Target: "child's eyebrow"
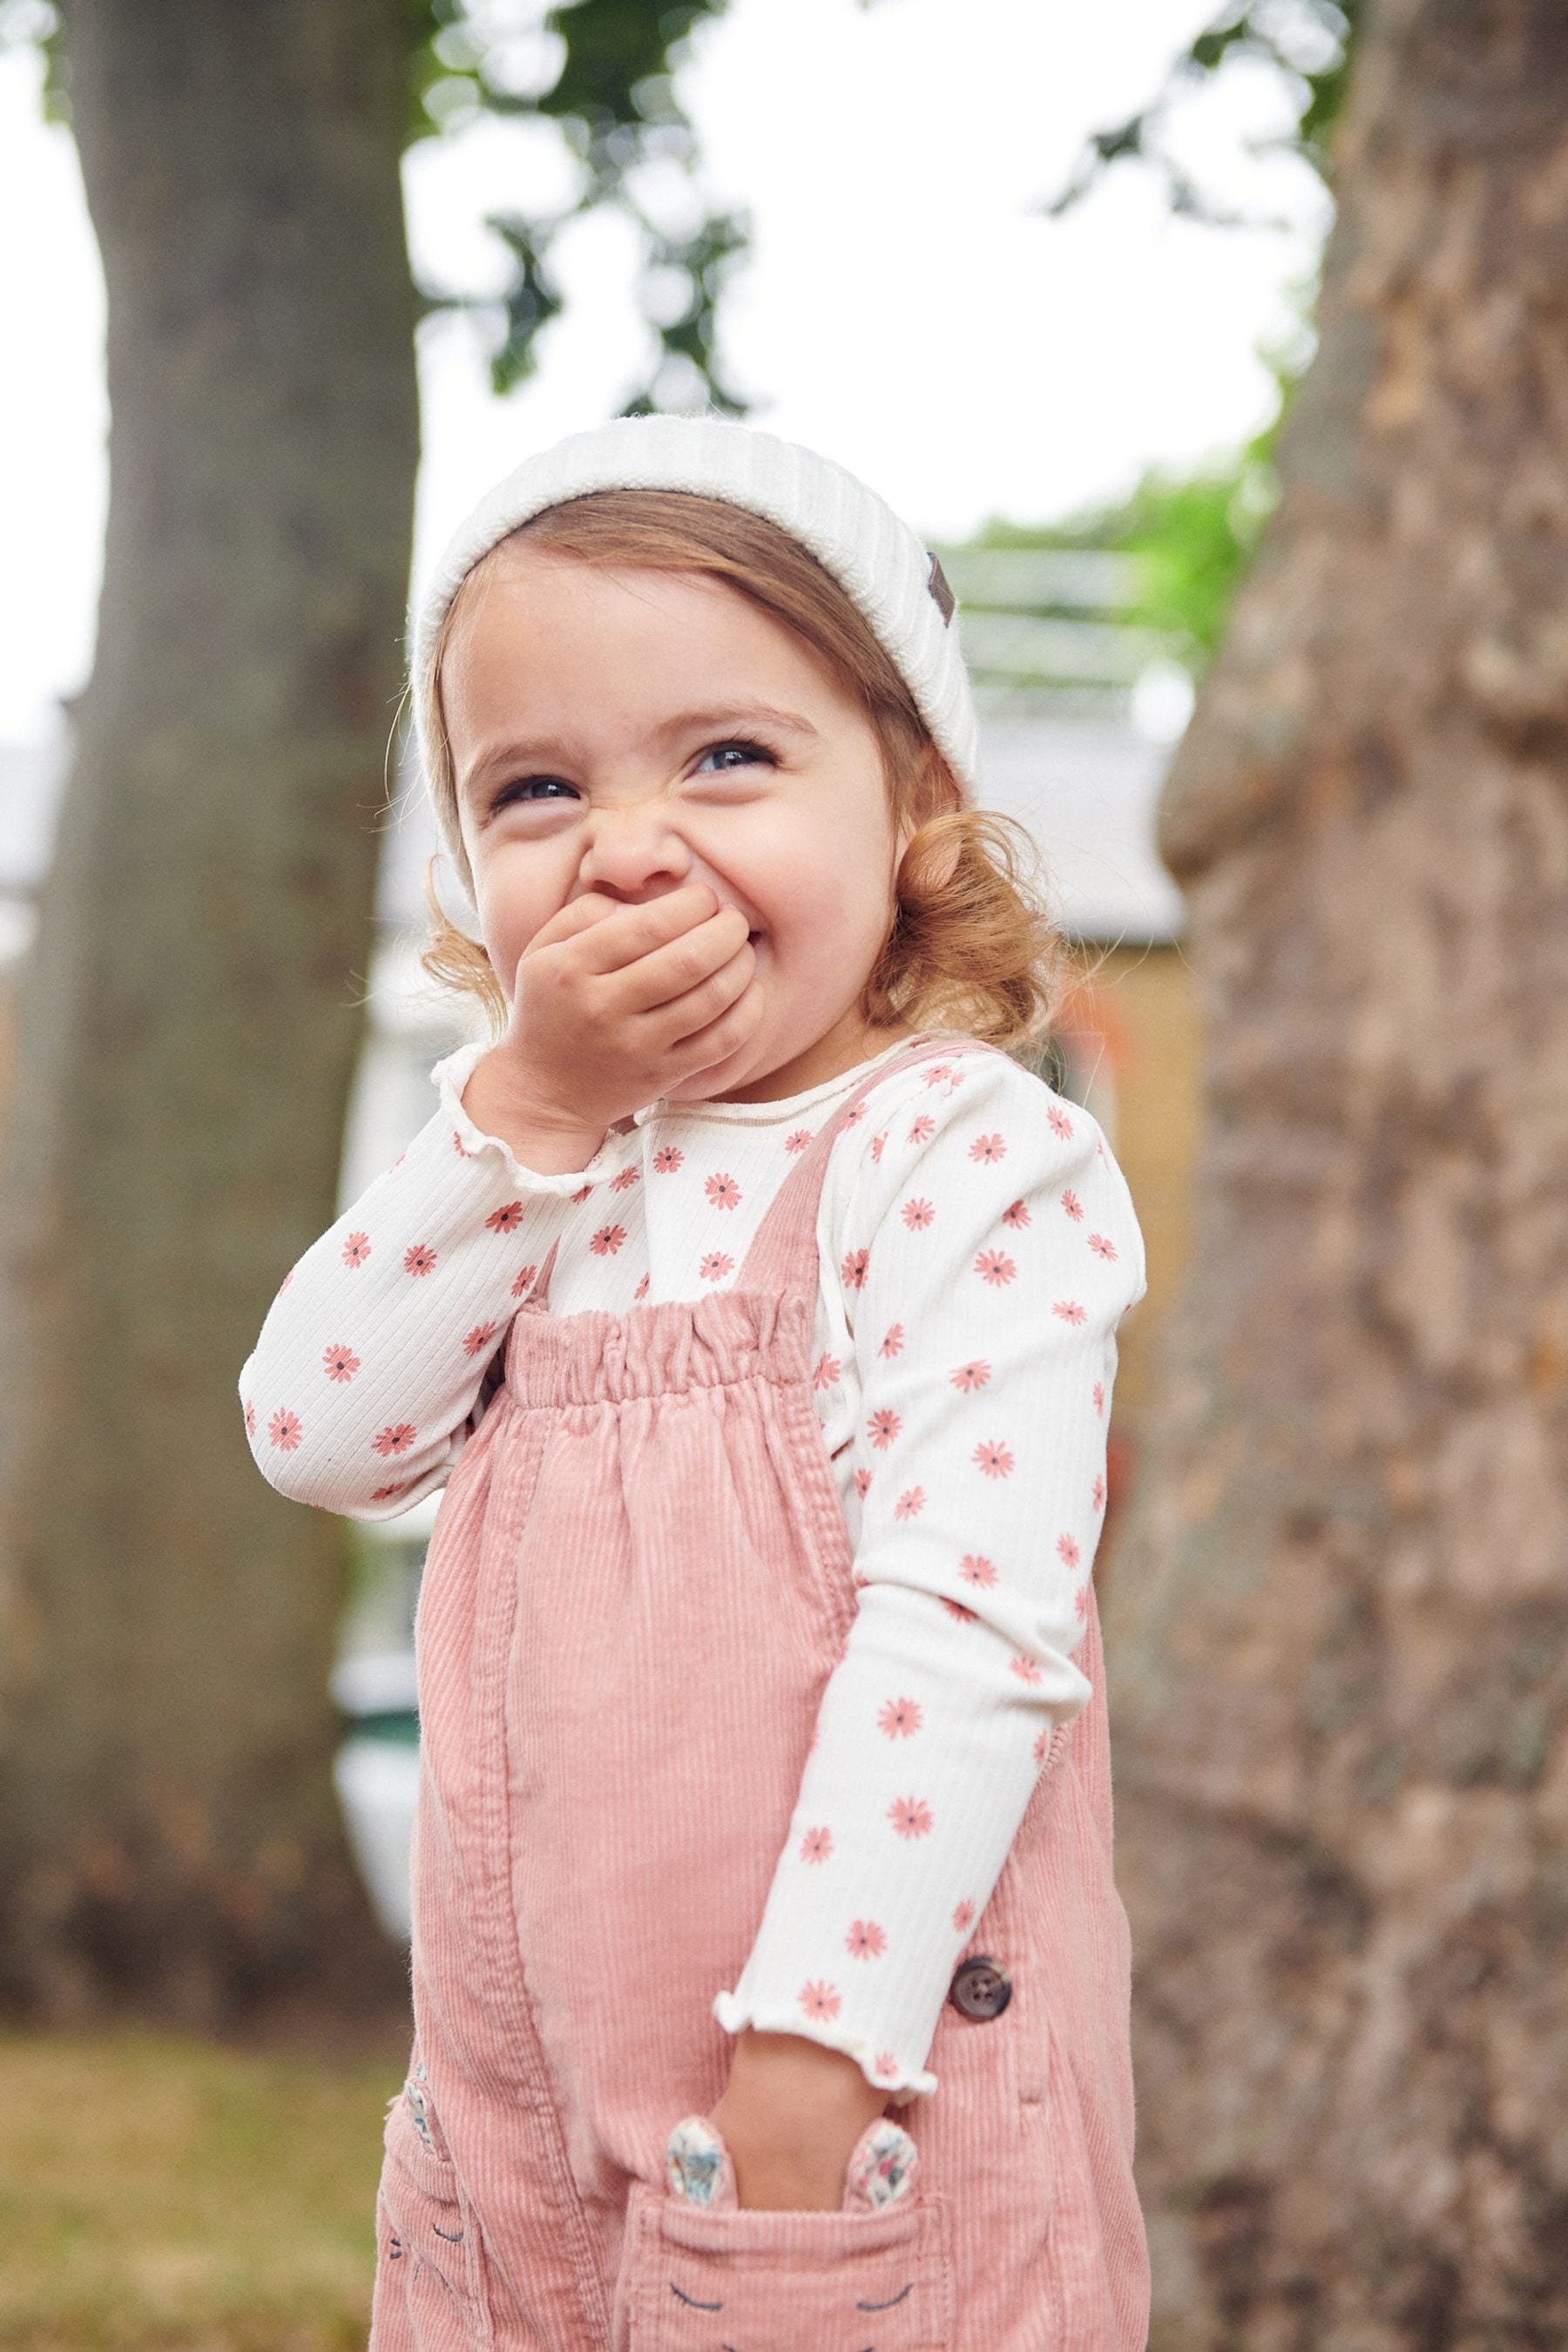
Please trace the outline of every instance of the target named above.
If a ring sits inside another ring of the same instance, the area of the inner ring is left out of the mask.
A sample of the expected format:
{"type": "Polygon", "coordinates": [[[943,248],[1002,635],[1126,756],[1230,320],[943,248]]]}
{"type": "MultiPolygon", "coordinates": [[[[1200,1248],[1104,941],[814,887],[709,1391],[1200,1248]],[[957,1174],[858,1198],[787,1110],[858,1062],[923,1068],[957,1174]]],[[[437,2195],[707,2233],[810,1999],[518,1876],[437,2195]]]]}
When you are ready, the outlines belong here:
{"type": "MultiPolygon", "coordinates": [[[[688,709],[675,714],[650,730],[655,740],[663,740],[699,730],[737,729],[749,724],[767,724],[804,739],[820,740],[818,730],[801,715],[764,702],[735,702],[688,709]]],[[[563,737],[544,736],[512,739],[483,748],[468,768],[463,789],[472,791],[497,769],[530,761],[574,758],[574,747],[563,737]]]]}

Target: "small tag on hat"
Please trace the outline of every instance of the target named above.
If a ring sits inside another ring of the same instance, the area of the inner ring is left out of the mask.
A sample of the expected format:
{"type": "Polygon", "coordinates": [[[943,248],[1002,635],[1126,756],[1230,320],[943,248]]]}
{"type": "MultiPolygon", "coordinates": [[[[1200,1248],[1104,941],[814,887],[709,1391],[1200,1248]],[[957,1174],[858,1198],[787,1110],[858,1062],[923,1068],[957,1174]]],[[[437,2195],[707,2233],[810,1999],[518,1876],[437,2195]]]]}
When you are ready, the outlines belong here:
{"type": "Polygon", "coordinates": [[[928,578],[929,590],[940,611],[945,625],[950,624],[956,604],[955,597],[937,556],[931,552],[928,578]]]}

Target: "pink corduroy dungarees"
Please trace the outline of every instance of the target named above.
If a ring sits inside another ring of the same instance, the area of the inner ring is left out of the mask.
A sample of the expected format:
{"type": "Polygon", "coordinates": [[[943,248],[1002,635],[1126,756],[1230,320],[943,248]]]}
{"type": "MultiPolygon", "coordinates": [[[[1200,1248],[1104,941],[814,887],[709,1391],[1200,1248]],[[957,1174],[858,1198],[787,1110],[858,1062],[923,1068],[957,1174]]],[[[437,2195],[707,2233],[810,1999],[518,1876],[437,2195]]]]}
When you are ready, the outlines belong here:
{"type": "Polygon", "coordinates": [[[1077,1661],[1094,1685],[1091,1702],[1053,1736],[1033,1800],[968,1948],[1007,1972],[1013,1997],[993,2019],[943,2007],[929,2059],[939,2090],[897,2109],[921,2152],[911,2195],[876,2212],[708,2210],[668,2195],[663,2157],[671,2125],[719,2099],[733,2048],[710,2003],[739,1979],[787,1834],[824,1685],[842,1654],[856,1608],[852,1549],[812,1391],[818,1198],[831,1145],[861,1099],[889,1073],[954,1047],[922,1035],[829,1115],[769,1206],[734,1287],[692,1300],[550,1317],[549,1270],[510,1328],[502,1386],[456,1463],[430,1549],[417,1615],[422,1772],[414,1863],[414,2054],[409,2084],[388,2112],[371,2347],[377,2352],[1144,2352],[1148,2311],[1147,2246],[1133,2184],[1129,1925],[1112,1877],[1110,1763],[1098,1614],[1091,1600],[1077,1661]]]}

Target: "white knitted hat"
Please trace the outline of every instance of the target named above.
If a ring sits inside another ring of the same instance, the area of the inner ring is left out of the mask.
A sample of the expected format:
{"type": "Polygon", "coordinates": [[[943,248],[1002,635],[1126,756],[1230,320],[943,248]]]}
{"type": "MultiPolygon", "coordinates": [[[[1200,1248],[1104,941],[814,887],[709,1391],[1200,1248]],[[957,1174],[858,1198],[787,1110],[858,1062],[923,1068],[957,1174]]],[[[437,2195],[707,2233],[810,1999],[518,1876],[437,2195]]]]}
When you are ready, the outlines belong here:
{"type": "MultiPolygon", "coordinates": [[[[480,500],[450,541],[410,625],[411,685],[416,730],[426,776],[432,775],[433,659],[442,620],[465,575],[508,533],[548,507],[595,490],[623,487],[679,489],[727,501],[767,518],[805,545],[846,590],[907,682],[931,736],[963,784],[976,783],[978,732],[952,594],[937,560],[879,496],[836,461],[738,421],[660,415],[625,418],[574,435],[526,459],[480,500]]],[[[465,855],[447,812],[437,807],[447,845],[466,889],[472,888],[465,855]]]]}

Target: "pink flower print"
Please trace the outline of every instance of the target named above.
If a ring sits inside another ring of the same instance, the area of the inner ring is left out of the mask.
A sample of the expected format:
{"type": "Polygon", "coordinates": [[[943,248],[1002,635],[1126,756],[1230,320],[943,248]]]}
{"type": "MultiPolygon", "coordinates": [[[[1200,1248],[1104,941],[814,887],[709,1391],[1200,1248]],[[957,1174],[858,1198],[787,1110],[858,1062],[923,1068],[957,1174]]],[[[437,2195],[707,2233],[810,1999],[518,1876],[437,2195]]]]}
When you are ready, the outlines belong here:
{"type": "Polygon", "coordinates": [[[879,1164],[887,1141],[889,1130],[884,1130],[873,1138],[870,1147],[870,1155],[874,1164],[879,1164]]]}
{"type": "Polygon", "coordinates": [[[1001,1222],[1006,1226],[1015,1231],[1026,1229],[1032,1222],[1031,1214],[1025,1201],[1020,1198],[1012,1202],[1002,1213],[1001,1222]]]}
{"type": "Polygon", "coordinates": [[[841,1279],[847,1287],[859,1289],[864,1286],[868,1265],[868,1249],[863,1248],[846,1253],[840,1270],[841,1279]]]}
{"type": "Polygon", "coordinates": [[[297,1415],[288,1408],[279,1408],[271,1416],[268,1425],[269,1440],[275,1448],[286,1452],[296,1450],[302,1440],[302,1425],[297,1415]]]}
{"type": "Polygon", "coordinates": [[[794,1129],[785,1139],[784,1149],[790,1153],[796,1154],[805,1150],[811,1141],[811,1130],[804,1128],[794,1129]]]}
{"type": "Polygon", "coordinates": [[[704,1188],[706,1196],[711,1206],[726,1210],[732,1210],[741,1204],[742,1196],[740,1189],[733,1177],[727,1173],[718,1173],[706,1178],[704,1188]]]}
{"type": "Polygon", "coordinates": [[[437,1253],[425,1245],[412,1245],[405,1254],[403,1261],[404,1270],[412,1276],[422,1277],[433,1270],[437,1261],[437,1253]]]}
{"type": "Polygon", "coordinates": [[[1005,1444],[998,1441],[984,1441],[976,1445],[971,1459],[983,1474],[991,1478],[1002,1478],[1010,1475],[1015,1467],[1015,1457],[1005,1444]]]}
{"type": "Polygon", "coordinates": [[[844,1123],[847,1129],[859,1123],[867,1114],[868,1103],[862,1099],[847,1116],[844,1123]]]}
{"type": "Polygon", "coordinates": [[[624,1192],[641,1181],[641,1171],[635,1166],[628,1166],[617,1173],[610,1181],[608,1189],[614,1192],[624,1192]]]}
{"type": "Polygon", "coordinates": [[[886,1934],[880,1925],[873,1920],[855,1920],[846,1938],[847,1948],[853,1957],[867,1960],[881,1956],[887,1947],[886,1934]]]}
{"type": "Polygon", "coordinates": [[[1086,1621],[1089,1608],[1089,1580],[1086,1578],[1075,1592],[1075,1610],[1079,1619],[1086,1621]]]}
{"type": "Polygon", "coordinates": [[[879,1717],[879,1728],[889,1738],[913,1737],[920,1729],[924,1717],[920,1705],[907,1696],[885,1701],[879,1717]]]}
{"type": "Polygon", "coordinates": [[[589,1246],[592,1252],[602,1256],[617,1253],[627,1238],[626,1230],[617,1223],[601,1226],[591,1238],[589,1246]]]}
{"type": "Polygon", "coordinates": [[[683,1163],[684,1154],[677,1146],[666,1146],[654,1154],[652,1164],[656,1173],[674,1173],[683,1163]]]}
{"type": "Polygon", "coordinates": [[[285,1275],[279,1286],[276,1296],[280,1298],[290,1286],[294,1269],[290,1268],[285,1275]]]}
{"type": "Polygon", "coordinates": [[[816,1827],[807,1831],[803,1839],[799,1852],[801,1860],[808,1864],[821,1863],[830,1857],[833,1846],[832,1832],[828,1827],[816,1827]]]}
{"type": "Polygon", "coordinates": [[[1113,1243],[1106,1236],[1098,1233],[1091,1233],[1087,1237],[1089,1247],[1104,1261],[1109,1262],[1117,1260],[1119,1254],[1113,1243]]]}
{"type": "Polygon", "coordinates": [[[975,1622],[977,1612],[944,1595],[941,1595],[942,1605],[950,1616],[961,1622],[975,1622]]]}
{"type": "Polygon", "coordinates": [[[807,1982],[798,1996],[799,2004],[806,2016],[815,2021],[831,2020],[837,2017],[842,2005],[840,1996],[835,1987],[824,1980],[807,1982]]]}
{"type": "Polygon", "coordinates": [[[525,1297],[536,1280],[538,1272],[537,1265],[531,1263],[522,1268],[511,1286],[511,1297],[519,1298],[525,1297]]]}
{"type": "Polygon", "coordinates": [[[928,1087],[933,1087],[950,1080],[952,1075],[952,1066],[951,1063],[944,1062],[933,1066],[927,1071],[925,1081],[928,1087]]]}
{"type": "Polygon", "coordinates": [[[921,1145],[929,1140],[935,1132],[935,1123],[928,1115],[921,1114],[915,1118],[909,1131],[908,1141],[921,1145]]]}
{"type": "Polygon", "coordinates": [[[1044,1680],[1043,1672],[1037,1661],[1027,1655],[1021,1654],[1010,1659],[1010,1670],[1023,1682],[1032,1685],[1038,1685],[1044,1680]]]}
{"type": "Polygon", "coordinates": [[[394,1172],[404,1164],[407,1153],[404,1151],[399,1153],[390,1167],[387,1172],[394,1172]]]}
{"type": "Polygon", "coordinates": [[[700,1279],[716,1283],[725,1278],[734,1268],[735,1259],[721,1252],[710,1252],[700,1260],[699,1270],[700,1279]]]}
{"type": "Polygon", "coordinates": [[[1055,1317],[1074,1327],[1081,1326],[1087,1319],[1087,1311],[1080,1303],[1071,1300],[1060,1300],[1053,1303],[1051,1312],[1055,1317]]]}
{"type": "Polygon", "coordinates": [[[984,1386],[991,1379],[991,1367],[986,1360],[975,1360],[956,1368],[950,1375],[951,1383],[962,1391],[972,1392],[984,1386]]]}
{"type": "Polygon", "coordinates": [[[1016,1266],[1012,1257],[999,1250],[982,1250],[975,1258],[973,1269],[991,1286],[1004,1286],[1016,1279],[1016,1266]]]}
{"type": "Polygon", "coordinates": [[[1102,1414],[1104,1410],[1105,1397],[1104,1382],[1095,1381],[1091,1392],[1093,1402],[1097,1414],[1102,1414]]]}
{"type": "Polygon", "coordinates": [[[1076,1538],[1069,1532],[1058,1536],[1056,1546],[1057,1553],[1065,1565],[1075,1570],[1080,1565],[1080,1548],[1076,1538]]]}
{"type": "Polygon", "coordinates": [[[342,1262],[351,1268],[357,1268],[364,1264],[371,1254],[372,1244],[366,1233],[355,1231],[346,1237],[342,1253],[342,1262]]]}
{"type": "Polygon", "coordinates": [[[971,1146],[968,1156],[976,1163],[987,1165],[998,1163],[1005,1155],[1007,1148],[1005,1139],[999,1132],[979,1136],[971,1146]]]}
{"type": "Polygon", "coordinates": [[[930,1808],[924,1801],[914,1798],[898,1799],[889,1806],[886,1816],[900,1837],[907,1841],[914,1841],[930,1833],[934,1825],[933,1817],[930,1808]]]}
{"type": "Polygon", "coordinates": [[[906,1490],[898,1497],[893,1517],[900,1521],[915,1517],[923,1509],[927,1497],[922,1487],[916,1486],[906,1490]]]}
{"type": "Polygon", "coordinates": [[[960,1572],[965,1580],[979,1586],[994,1586],[997,1580],[997,1571],[994,1563],[987,1556],[965,1554],[960,1562],[960,1572]]]}
{"type": "Polygon", "coordinates": [[[879,1348],[879,1355],[885,1359],[895,1358],[901,1353],[904,1343],[904,1328],[900,1320],[890,1326],[879,1348]]]}
{"type": "Polygon", "coordinates": [[[488,1321],[476,1326],[465,1337],[462,1344],[466,1353],[473,1358],[482,1354],[495,1337],[499,1327],[494,1321],[488,1321]]]}
{"type": "Polygon", "coordinates": [[[975,1916],[973,1902],[964,1899],[956,1904],[952,1914],[952,1922],[953,1929],[962,1936],[967,1936],[975,1916]]]}
{"type": "Polygon", "coordinates": [[[1097,1475],[1093,1482],[1091,1491],[1091,1499],[1092,1507],[1097,1512],[1104,1507],[1107,1492],[1106,1481],[1103,1475],[1097,1475]]]}
{"type": "Polygon", "coordinates": [[[650,1274],[645,1270],[635,1288],[633,1300],[641,1301],[647,1297],[650,1285],[650,1274]]]}
{"type": "Polygon", "coordinates": [[[900,2071],[896,2055],[889,2051],[878,2053],[874,2063],[874,2070],[879,2076],[892,2077],[900,2071]]]}
{"type": "Polygon", "coordinates": [[[854,1471],[853,1483],[858,1496],[863,1500],[872,1482],[872,1474],[869,1469],[860,1468],[854,1471]]]}
{"type": "Polygon", "coordinates": [[[1075,1222],[1081,1222],[1085,1213],[1082,1204],[1075,1192],[1069,1189],[1065,1189],[1061,1194],[1060,1204],[1067,1215],[1075,1222]]]}
{"type": "Polygon", "coordinates": [[[1054,1132],[1061,1139],[1070,1139],[1074,1132],[1073,1124],[1058,1104],[1052,1103],[1047,1108],[1047,1119],[1054,1132]]]}
{"type": "Polygon", "coordinates": [[[373,1449],[384,1457],[402,1454],[407,1451],[416,1435],[415,1425],[405,1423],[387,1426],[372,1440],[373,1449]]]}
{"type": "Polygon", "coordinates": [[[523,1212],[521,1201],[513,1201],[496,1209],[485,1220],[486,1228],[498,1234],[508,1234],[515,1230],[521,1221],[523,1212]]]}
{"type": "Polygon", "coordinates": [[[901,1216],[905,1226],[912,1232],[928,1230],[934,1220],[934,1209],[929,1199],[918,1197],[907,1201],[902,1206],[901,1216]]]}
{"type": "Polygon", "coordinates": [[[593,1183],[591,1181],[584,1184],[573,1192],[569,1197],[573,1204],[579,1205],[587,1200],[593,1189],[593,1183]]]}
{"type": "Polygon", "coordinates": [[[403,1492],[407,1482],[398,1482],[380,1486],[373,1491],[372,1499],[376,1500],[390,1499],[403,1492]]]}
{"type": "Polygon", "coordinates": [[[253,1403],[247,1402],[244,1407],[244,1421],[247,1435],[254,1436],[258,1426],[258,1416],[253,1403]]]}
{"type": "Polygon", "coordinates": [[[462,1140],[460,1134],[455,1129],[452,1135],[452,1145],[455,1152],[458,1157],[468,1158],[475,1156],[468,1150],[462,1140]]]}
{"type": "Polygon", "coordinates": [[[345,1343],[334,1343],[326,1349],[323,1355],[323,1370],[330,1380],[341,1384],[348,1384],[361,1367],[361,1360],[345,1343]]]}
{"type": "Polygon", "coordinates": [[[837,1384],[841,1377],[841,1360],[825,1350],[819,1357],[814,1368],[813,1377],[816,1387],[821,1389],[837,1384]]]}
{"type": "Polygon", "coordinates": [[[893,1443],[901,1429],[901,1417],[895,1410],[880,1409],[868,1418],[867,1427],[872,1446],[878,1450],[884,1450],[893,1443]]]}
{"type": "Polygon", "coordinates": [[[1032,1756],[1037,1768],[1043,1768],[1048,1745],[1049,1732],[1043,1727],[1036,1736],[1032,1748],[1032,1756]]]}

